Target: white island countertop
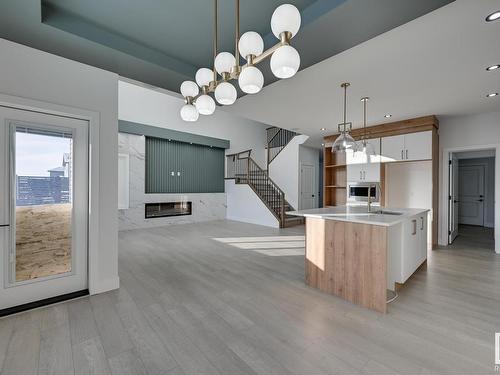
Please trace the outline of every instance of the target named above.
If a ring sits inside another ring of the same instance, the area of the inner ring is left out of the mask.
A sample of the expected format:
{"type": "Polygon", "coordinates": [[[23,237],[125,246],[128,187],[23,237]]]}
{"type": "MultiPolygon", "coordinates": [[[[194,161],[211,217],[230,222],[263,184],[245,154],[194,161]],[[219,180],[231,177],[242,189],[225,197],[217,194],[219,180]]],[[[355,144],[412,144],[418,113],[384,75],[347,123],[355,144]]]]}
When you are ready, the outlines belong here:
{"type": "Polygon", "coordinates": [[[333,220],[350,222],[383,226],[391,226],[402,222],[413,216],[428,212],[430,209],[406,208],[378,207],[372,207],[372,213],[368,212],[367,207],[351,206],[337,206],[331,207],[285,212],[288,215],[333,220]],[[375,213],[380,210],[382,213],[375,213]]]}

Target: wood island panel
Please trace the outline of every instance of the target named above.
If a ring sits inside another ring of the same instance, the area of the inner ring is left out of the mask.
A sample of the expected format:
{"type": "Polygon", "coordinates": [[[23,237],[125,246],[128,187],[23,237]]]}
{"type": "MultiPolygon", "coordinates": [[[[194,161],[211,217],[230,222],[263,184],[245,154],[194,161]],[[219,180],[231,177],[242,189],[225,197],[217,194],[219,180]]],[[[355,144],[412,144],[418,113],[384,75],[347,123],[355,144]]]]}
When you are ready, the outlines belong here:
{"type": "Polygon", "coordinates": [[[387,227],[315,218],[306,218],[306,240],[305,275],[306,284],[320,290],[343,298],[357,304],[386,314],[387,232],[387,227]]]}

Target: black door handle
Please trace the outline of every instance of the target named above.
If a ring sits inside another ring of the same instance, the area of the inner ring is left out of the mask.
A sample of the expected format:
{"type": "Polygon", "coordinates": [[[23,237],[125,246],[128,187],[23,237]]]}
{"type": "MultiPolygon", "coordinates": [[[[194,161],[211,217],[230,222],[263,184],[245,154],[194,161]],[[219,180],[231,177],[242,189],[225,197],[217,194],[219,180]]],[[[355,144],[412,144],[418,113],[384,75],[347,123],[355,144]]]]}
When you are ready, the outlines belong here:
{"type": "Polygon", "coordinates": [[[9,224],[0,224],[0,227],[8,227],[11,225],[9,224]]]}
{"type": "Polygon", "coordinates": [[[313,197],[315,197],[314,193],[312,196],[313,197]]]}
{"type": "Polygon", "coordinates": [[[478,202],[483,202],[484,200],[483,199],[479,199],[478,202]]]}
{"type": "Polygon", "coordinates": [[[454,203],[458,203],[459,201],[458,200],[454,200],[454,203]]]}

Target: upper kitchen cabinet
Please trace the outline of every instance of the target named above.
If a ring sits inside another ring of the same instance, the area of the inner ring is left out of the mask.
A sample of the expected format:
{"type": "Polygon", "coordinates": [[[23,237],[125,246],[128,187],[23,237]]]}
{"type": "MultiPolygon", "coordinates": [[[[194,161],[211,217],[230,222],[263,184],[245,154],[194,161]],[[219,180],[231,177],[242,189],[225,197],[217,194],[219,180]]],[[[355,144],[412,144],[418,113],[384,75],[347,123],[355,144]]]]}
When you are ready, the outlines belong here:
{"type": "Polygon", "coordinates": [[[380,138],[375,138],[367,140],[376,154],[367,159],[367,155],[362,152],[358,152],[346,151],[347,177],[347,182],[380,182],[380,138]]]}
{"type": "Polygon", "coordinates": [[[432,159],[432,131],[426,131],[424,132],[411,133],[405,135],[405,160],[427,160],[432,159]]]}
{"type": "Polygon", "coordinates": [[[396,135],[394,136],[386,137],[382,138],[381,143],[381,148],[382,162],[396,161],[400,161],[404,160],[405,152],[404,154],[405,144],[405,135],[396,135]]]}
{"type": "Polygon", "coordinates": [[[381,141],[381,148],[382,162],[401,161],[405,161],[428,160],[432,159],[432,131],[423,131],[425,132],[408,133],[408,134],[383,137],[381,141]]]}

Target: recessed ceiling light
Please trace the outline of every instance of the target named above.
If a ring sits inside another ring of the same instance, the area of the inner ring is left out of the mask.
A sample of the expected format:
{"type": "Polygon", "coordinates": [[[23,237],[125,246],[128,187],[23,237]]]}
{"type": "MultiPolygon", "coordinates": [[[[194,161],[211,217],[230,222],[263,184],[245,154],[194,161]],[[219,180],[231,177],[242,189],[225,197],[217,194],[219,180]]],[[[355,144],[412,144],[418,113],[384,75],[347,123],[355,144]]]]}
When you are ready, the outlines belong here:
{"type": "Polygon", "coordinates": [[[326,131],[326,128],[323,127],[319,130],[323,131],[326,131]]]}
{"type": "Polygon", "coordinates": [[[489,22],[494,21],[500,19],[500,11],[495,11],[486,17],[486,21],[489,22]]]}
{"type": "Polygon", "coordinates": [[[495,65],[490,66],[485,69],[488,71],[492,71],[497,69],[500,68],[500,65],[499,64],[495,64],[495,65]]]}
{"type": "Polygon", "coordinates": [[[392,116],[392,114],[387,114],[383,116],[386,118],[391,118],[392,116]]]}
{"type": "Polygon", "coordinates": [[[487,95],[488,98],[497,96],[500,94],[496,93],[491,93],[487,95]]]}

